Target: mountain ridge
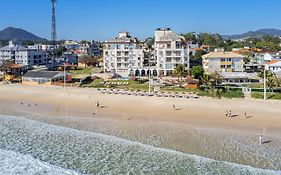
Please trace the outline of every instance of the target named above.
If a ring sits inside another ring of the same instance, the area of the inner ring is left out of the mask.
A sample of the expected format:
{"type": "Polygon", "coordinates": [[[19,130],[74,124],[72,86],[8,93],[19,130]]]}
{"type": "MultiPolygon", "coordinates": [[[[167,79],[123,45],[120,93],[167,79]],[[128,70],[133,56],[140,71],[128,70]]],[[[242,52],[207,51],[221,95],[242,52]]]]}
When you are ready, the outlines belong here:
{"type": "Polygon", "coordinates": [[[277,36],[281,37],[281,30],[272,28],[264,28],[266,29],[261,29],[254,31],[250,31],[242,34],[226,35],[222,35],[223,39],[228,39],[235,40],[248,38],[252,38],[261,39],[262,37],[267,35],[272,36],[277,36]]]}
{"type": "Polygon", "coordinates": [[[38,42],[43,41],[47,41],[47,39],[43,38],[40,37],[30,32],[20,28],[10,27],[8,27],[0,31],[0,40],[17,40],[24,41],[26,40],[38,42]]]}

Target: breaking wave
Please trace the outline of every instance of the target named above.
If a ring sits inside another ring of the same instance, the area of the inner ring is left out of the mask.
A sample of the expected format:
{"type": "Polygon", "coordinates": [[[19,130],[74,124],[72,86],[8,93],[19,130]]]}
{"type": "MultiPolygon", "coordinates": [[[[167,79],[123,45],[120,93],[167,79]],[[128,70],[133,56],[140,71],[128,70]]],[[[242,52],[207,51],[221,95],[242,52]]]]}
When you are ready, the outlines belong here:
{"type": "Polygon", "coordinates": [[[4,168],[0,166],[1,173],[6,168],[8,172],[20,171],[29,166],[32,172],[46,172],[46,174],[64,174],[56,172],[63,172],[67,174],[75,173],[67,170],[69,169],[84,174],[159,174],[163,175],[168,174],[259,174],[281,174],[281,171],[265,170],[237,164],[219,161],[166,149],[157,148],[136,142],[129,141],[111,136],[82,131],[64,127],[50,125],[43,123],[19,117],[7,116],[0,116],[0,159],[8,154],[6,162],[4,158],[4,168]],[[16,162],[15,166],[10,166],[8,162],[16,162]]]}

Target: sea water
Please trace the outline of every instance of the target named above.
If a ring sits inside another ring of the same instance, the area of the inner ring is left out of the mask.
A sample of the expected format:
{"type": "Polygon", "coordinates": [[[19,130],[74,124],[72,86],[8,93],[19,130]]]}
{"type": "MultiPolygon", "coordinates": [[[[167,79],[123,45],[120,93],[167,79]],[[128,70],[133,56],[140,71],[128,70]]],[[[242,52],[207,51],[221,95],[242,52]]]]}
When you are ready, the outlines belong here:
{"type": "Polygon", "coordinates": [[[6,174],[73,174],[77,173],[86,174],[157,174],[161,175],[170,174],[191,174],[189,175],[203,174],[281,174],[281,171],[264,170],[242,165],[219,161],[166,149],[157,148],[139,143],[117,138],[116,137],[51,125],[19,117],[7,116],[0,116],[0,170],[6,174]]]}

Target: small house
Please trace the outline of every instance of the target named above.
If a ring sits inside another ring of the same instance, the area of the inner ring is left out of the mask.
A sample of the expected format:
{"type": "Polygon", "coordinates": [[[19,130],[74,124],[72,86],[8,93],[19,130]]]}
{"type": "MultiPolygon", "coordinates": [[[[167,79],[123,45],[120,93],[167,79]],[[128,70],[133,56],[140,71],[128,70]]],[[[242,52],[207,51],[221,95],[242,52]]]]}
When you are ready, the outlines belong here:
{"type": "MultiPolygon", "coordinates": [[[[27,85],[52,85],[57,82],[64,82],[64,72],[54,71],[28,71],[22,78],[22,84],[27,85]]],[[[71,77],[67,75],[66,76],[66,81],[70,81],[71,79],[71,77]]]]}

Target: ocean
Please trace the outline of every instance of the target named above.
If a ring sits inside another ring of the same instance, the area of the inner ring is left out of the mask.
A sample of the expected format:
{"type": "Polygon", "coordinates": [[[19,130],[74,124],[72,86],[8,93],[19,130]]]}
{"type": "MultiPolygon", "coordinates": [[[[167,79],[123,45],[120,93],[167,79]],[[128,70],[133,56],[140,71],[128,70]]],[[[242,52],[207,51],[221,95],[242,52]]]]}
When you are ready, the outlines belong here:
{"type": "Polygon", "coordinates": [[[281,171],[265,170],[237,164],[205,158],[200,156],[192,155],[168,149],[158,148],[152,146],[115,137],[91,132],[82,131],[64,127],[51,125],[26,119],[22,117],[0,115],[0,174],[6,175],[13,174],[55,174],[102,174],[123,174],[127,175],[140,174],[170,175],[179,174],[195,175],[208,174],[224,174],[228,175],[233,174],[281,174],[281,171]]]}

